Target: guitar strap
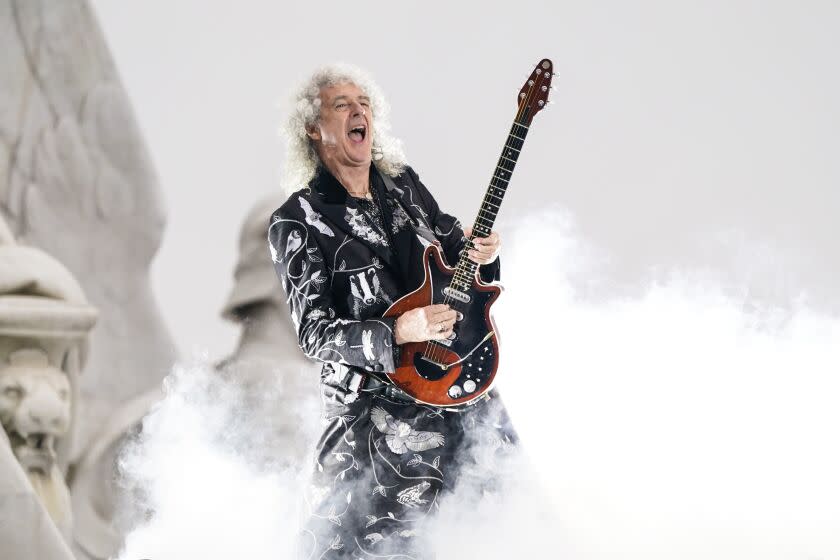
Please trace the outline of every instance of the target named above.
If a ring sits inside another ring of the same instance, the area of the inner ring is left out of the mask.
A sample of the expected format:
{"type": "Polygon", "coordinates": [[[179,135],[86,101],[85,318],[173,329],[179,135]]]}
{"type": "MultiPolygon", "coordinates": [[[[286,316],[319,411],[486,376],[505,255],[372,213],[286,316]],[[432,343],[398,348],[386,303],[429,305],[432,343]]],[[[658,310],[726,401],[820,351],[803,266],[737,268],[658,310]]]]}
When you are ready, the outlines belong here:
{"type": "Polygon", "coordinates": [[[376,168],[376,171],[382,179],[387,191],[400,205],[409,217],[414,228],[418,234],[431,244],[437,243],[438,241],[433,232],[420,220],[416,219],[405,205],[402,196],[402,190],[395,183],[391,177],[376,168]]]}

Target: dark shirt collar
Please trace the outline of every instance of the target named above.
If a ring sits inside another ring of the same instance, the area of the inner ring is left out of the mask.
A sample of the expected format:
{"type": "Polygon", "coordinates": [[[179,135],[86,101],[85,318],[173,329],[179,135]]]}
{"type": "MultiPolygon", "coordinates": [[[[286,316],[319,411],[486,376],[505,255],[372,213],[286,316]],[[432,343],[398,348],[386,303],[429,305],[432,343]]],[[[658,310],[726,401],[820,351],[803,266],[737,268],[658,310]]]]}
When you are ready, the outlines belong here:
{"type": "MultiPolygon", "coordinates": [[[[337,204],[346,204],[351,197],[345,188],[332,174],[325,166],[319,164],[315,176],[309,185],[312,189],[322,195],[326,203],[337,204]]],[[[377,189],[379,194],[382,194],[383,190],[382,180],[376,170],[375,166],[371,163],[370,168],[370,178],[372,186],[377,189]]]]}

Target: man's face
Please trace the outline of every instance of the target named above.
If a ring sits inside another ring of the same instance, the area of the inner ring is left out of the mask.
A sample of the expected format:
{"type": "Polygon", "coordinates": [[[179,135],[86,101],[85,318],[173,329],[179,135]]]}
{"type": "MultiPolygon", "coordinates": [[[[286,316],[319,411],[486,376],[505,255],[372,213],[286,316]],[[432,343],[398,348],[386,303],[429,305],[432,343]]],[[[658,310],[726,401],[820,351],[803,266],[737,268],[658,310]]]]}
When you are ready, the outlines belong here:
{"type": "Polygon", "coordinates": [[[316,143],[317,150],[323,162],[329,167],[336,165],[352,167],[369,166],[371,161],[372,131],[373,116],[370,109],[370,100],[356,84],[339,84],[333,86],[325,87],[320,90],[321,107],[320,118],[313,129],[308,134],[316,143]]]}

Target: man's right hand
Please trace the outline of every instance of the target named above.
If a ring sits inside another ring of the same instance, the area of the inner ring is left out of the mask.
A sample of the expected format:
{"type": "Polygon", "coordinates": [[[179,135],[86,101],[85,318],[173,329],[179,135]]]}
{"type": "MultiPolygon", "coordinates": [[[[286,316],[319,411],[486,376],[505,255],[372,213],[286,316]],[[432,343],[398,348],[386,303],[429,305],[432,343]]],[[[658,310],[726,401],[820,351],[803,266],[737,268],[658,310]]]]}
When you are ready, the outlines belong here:
{"type": "Polygon", "coordinates": [[[435,304],[424,307],[416,308],[406,312],[399,317],[395,324],[395,342],[400,345],[411,342],[419,342],[431,340],[443,340],[452,335],[457,313],[445,304],[435,304]]]}

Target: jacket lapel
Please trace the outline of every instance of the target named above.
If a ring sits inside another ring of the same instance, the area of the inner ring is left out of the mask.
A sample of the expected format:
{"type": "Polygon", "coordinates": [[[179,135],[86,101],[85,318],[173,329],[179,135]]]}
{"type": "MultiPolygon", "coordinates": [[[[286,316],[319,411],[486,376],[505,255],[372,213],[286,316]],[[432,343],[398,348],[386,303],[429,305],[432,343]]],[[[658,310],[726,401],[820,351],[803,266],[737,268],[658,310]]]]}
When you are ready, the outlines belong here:
{"type": "Polygon", "coordinates": [[[309,185],[312,190],[321,196],[312,197],[313,210],[323,216],[330,223],[367,246],[378,256],[389,265],[394,266],[394,256],[392,250],[387,246],[376,241],[377,235],[384,235],[387,241],[387,232],[382,232],[364,216],[361,209],[356,203],[354,198],[349,196],[345,188],[324,168],[320,167],[315,177],[309,185]],[[370,227],[376,235],[364,235],[364,227],[370,227]]]}
{"type": "MultiPolygon", "coordinates": [[[[426,225],[428,221],[425,211],[413,199],[414,195],[411,188],[405,184],[398,186],[393,179],[376,171],[375,185],[379,179],[387,195],[397,201],[408,214],[410,218],[409,226],[401,229],[394,236],[394,244],[402,249],[396,252],[396,258],[408,292],[412,291],[421,285],[426,276],[422,263],[422,257],[425,247],[418,238],[419,235],[431,243],[437,243],[436,238],[426,225]]],[[[389,222],[386,226],[391,227],[389,215],[389,222]]]]}

